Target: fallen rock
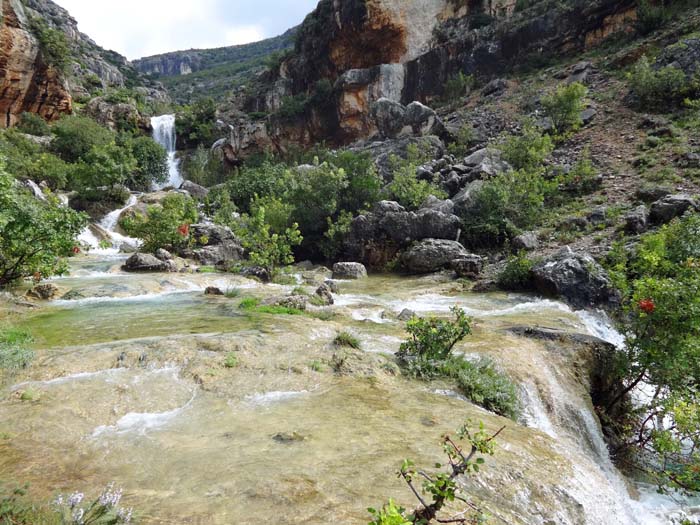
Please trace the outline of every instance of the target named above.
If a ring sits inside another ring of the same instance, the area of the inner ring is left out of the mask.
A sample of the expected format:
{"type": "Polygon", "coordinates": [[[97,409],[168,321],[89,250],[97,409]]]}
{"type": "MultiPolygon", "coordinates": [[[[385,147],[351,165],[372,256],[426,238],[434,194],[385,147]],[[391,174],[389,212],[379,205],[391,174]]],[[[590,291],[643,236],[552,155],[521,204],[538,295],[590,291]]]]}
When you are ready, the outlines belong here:
{"type": "Polygon", "coordinates": [[[470,255],[450,261],[450,268],[461,278],[468,278],[473,279],[479,276],[483,269],[484,265],[484,259],[477,255],[470,254],[470,255]]]}
{"type": "Polygon", "coordinates": [[[397,318],[400,321],[406,322],[410,320],[417,315],[415,311],[409,309],[405,309],[401,311],[397,318]]]}
{"type": "Polygon", "coordinates": [[[387,138],[392,139],[398,137],[404,130],[406,123],[406,108],[401,104],[386,98],[381,98],[373,103],[371,109],[372,117],[382,138],[387,138]]]}
{"type": "Polygon", "coordinates": [[[624,230],[629,233],[634,234],[640,234],[644,232],[648,229],[649,211],[646,206],[641,205],[628,213],[624,216],[624,230]]]}
{"type": "Polygon", "coordinates": [[[224,295],[224,293],[220,288],[212,286],[206,288],[204,293],[205,295],[222,296],[224,295]]]}
{"type": "Polygon", "coordinates": [[[338,284],[334,281],[329,279],[326,279],[324,283],[333,294],[337,294],[340,292],[338,284]]]}
{"type": "Polygon", "coordinates": [[[543,295],[562,298],[574,307],[579,308],[614,305],[619,304],[619,294],[614,288],[605,270],[588,254],[571,252],[570,248],[566,248],[535,265],[532,270],[534,288],[543,295]]]}
{"type": "Polygon", "coordinates": [[[492,80],[482,89],[481,94],[486,97],[489,96],[493,96],[502,94],[507,88],[508,85],[506,80],[501,78],[497,78],[492,80]]]}
{"type": "Polygon", "coordinates": [[[164,249],[160,248],[154,252],[154,256],[158,259],[162,261],[168,261],[173,259],[173,257],[171,253],[164,249]]]}
{"type": "Polygon", "coordinates": [[[305,311],[309,300],[308,296],[302,295],[293,295],[289,296],[268,298],[262,304],[266,306],[277,306],[296,310],[305,311]]]}
{"type": "Polygon", "coordinates": [[[155,257],[154,255],[142,253],[134,253],[125,263],[122,267],[122,270],[129,272],[175,272],[177,269],[173,261],[162,261],[155,257]]]}
{"type": "Polygon", "coordinates": [[[366,268],[363,264],[354,262],[340,262],[333,265],[333,279],[359,279],[366,278],[368,274],[366,268]]]}
{"type": "Polygon", "coordinates": [[[415,273],[432,273],[447,268],[452,260],[467,258],[470,255],[464,247],[459,243],[455,241],[436,239],[426,239],[417,243],[406,251],[401,256],[401,264],[409,271],[415,273]]]}
{"type": "Polygon", "coordinates": [[[265,268],[258,266],[251,266],[244,268],[241,272],[241,274],[247,277],[257,279],[265,283],[270,282],[272,277],[269,271],[265,268]]]}
{"type": "Polygon", "coordinates": [[[667,196],[653,203],[650,212],[650,219],[653,224],[664,224],[669,222],[673,219],[681,216],[690,209],[697,209],[697,202],[690,196],[686,194],[668,195],[667,196]]]}
{"type": "Polygon", "coordinates": [[[331,287],[324,283],[316,290],[315,294],[322,299],[325,305],[334,305],[334,299],[332,293],[331,287]]]}
{"type": "Polygon", "coordinates": [[[180,189],[186,191],[193,197],[200,200],[205,199],[209,193],[209,189],[190,181],[184,181],[180,187],[180,189]]]}
{"type": "Polygon", "coordinates": [[[46,301],[54,299],[58,296],[59,292],[59,288],[55,284],[49,283],[45,283],[43,284],[39,284],[35,286],[26,293],[27,297],[29,297],[41,300],[46,300],[46,301]]]}
{"type": "Polygon", "coordinates": [[[512,246],[517,250],[533,251],[538,248],[539,244],[537,233],[532,231],[528,232],[525,232],[515,237],[512,242],[512,246]]]}

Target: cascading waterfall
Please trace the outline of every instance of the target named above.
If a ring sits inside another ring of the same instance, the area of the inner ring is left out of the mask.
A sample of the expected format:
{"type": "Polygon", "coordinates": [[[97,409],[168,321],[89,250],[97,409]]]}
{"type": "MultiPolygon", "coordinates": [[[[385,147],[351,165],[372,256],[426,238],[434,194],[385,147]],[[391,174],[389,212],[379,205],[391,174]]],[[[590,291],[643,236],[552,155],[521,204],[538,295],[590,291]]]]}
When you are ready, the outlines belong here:
{"type": "Polygon", "coordinates": [[[168,165],[169,177],[166,182],[157,187],[158,190],[167,187],[179,188],[184,181],[181,175],[180,170],[179,161],[176,157],[176,142],[175,115],[163,115],[151,118],[151,123],[153,130],[153,139],[159,144],[165,148],[168,154],[168,165]]]}

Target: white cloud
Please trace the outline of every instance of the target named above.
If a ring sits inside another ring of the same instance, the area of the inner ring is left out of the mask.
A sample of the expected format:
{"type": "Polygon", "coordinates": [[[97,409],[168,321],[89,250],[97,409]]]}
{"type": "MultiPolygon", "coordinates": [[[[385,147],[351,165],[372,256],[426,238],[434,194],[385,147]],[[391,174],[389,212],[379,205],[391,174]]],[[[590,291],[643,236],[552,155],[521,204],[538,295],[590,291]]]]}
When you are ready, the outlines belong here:
{"type": "Polygon", "coordinates": [[[125,55],[130,59],[182,49],[219,47],[246,43],[277,35],[300,22],[306,14],[312,10],[318,0],[96,0],[54,0],[78,20],[80,30],[88,35],[103,47],[114,50],[125,55]]]}

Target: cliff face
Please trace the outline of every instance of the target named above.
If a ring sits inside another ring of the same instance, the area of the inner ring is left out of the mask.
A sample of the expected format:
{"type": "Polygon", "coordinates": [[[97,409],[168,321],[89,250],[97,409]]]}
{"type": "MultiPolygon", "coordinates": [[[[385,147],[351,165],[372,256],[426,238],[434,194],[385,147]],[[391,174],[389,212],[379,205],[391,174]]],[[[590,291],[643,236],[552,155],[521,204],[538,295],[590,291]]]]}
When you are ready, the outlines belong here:
{"type": "Polygon", "coordinates": [[[66,10],[49,0],[0,0],[0,116],[0,126],[7,127],[15,124],[23,112],[36,113],[50,122],[71,111],[74,97],[87,100],[100,88],[138,87],[144,89],[144,95],[162,98],[157,86],[148,86],[126,59],[117,53],[103,49],[78,29],[77,23],[66,10]],[[36,22],[40,21],[41,25],[62,35],[67,48],[67,66],[62,70],[49,64],[42,50],[36,31],[36,22]]]}
{"type": "Polygon", "coordinates": [[[0,29],[0,111],[1,117],[0,126],[7,127],[15,124],[22,112],[30,112],[38,114],[49,121],[57,119],[61,114],[70,113],[72,109],[72,99],[59,71],[48,65],[43,59],[38,41],[28,29],[28,14],[19,0],[2,0],[2,15],[3,23],[0,29]]]}
{"type": "Polygon", "coordinates": [[[322,0],[301,26],[294,52],[280,64],[279,68],[260,77],[251,97],[242,105],[243,112],[270,114],[263,134],[260,122],[254,125],[255,139],[245,136],[251,125],[242,114],[232,123],[230,146],[242,158],[257,147],[283,149],[290,143],[321,141],[343,144],[371,136],[378,130],[372,115],[372,105],[382,97],[405,105],[415,100],[430,103],[444,94],[446,81],[459,72],[485,80],[507,72],[531,59],[572,54],[597,45],[610,35],[631,29],[634,20],[636,0],[539,0],[517,13],[514,0],[322,0]],[[279,118],[291,96],[304,101],[303,109],[293,118],[279,118]],[[323,84],[332,86],[331,92],[318,96],[323,84]]]}

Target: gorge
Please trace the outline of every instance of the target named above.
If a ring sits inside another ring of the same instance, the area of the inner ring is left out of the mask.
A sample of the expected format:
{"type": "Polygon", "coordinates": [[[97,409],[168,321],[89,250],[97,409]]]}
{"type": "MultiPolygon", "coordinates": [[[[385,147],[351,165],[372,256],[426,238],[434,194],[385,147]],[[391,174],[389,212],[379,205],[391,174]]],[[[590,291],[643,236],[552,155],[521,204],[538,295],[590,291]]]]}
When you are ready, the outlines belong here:
{"type": "Polygon", "coordinates": [[[322,0],[301,24],[278,37],[240,46],[172,52],[131,62],[82,35],[70,14],[50,0],[0,0],[0,381],[0,524],[225,524],[236,523],[413,525],[432,500],[448,501],[428,523],[552,525],[689,525],[700,523],[700,351],[700,5],[697,1],[595,0],[322,0]],[[469,433],[444,465],[451,437],[466,420],[469,433]],[[453,481],[440,476],[463,460],[470,466],[453,481]]]}

